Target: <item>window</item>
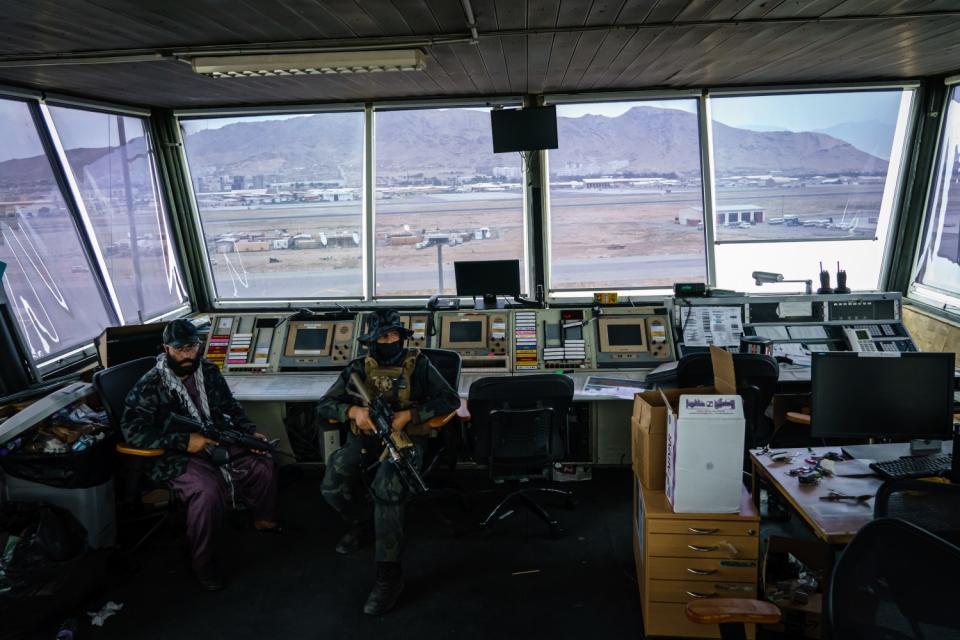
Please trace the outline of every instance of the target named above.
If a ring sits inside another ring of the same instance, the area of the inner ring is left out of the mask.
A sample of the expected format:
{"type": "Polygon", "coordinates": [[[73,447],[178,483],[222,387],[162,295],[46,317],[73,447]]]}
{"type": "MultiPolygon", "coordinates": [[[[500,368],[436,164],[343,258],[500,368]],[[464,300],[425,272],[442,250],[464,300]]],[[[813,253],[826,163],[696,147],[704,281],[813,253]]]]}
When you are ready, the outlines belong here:
{"type": "Polygon", "coordinates": [[[186,299],[178,263],[172,246],[168,221],[159,196],[150,141],[146,134],[145,123],[141,118],[61,107],[50,107],[50,112],[66,155],[68,169],[72,172],[119,301],[125,324],[134,323],[158,316],[184,303],[186,299]]]}
{"type": "Polygon", "coordinates": [[[931,182],[925,228],[921,241],[918,263],[914,281],[919,284],[946,294],[950,302],[955,302],[960,295],[960,86],[952,88],[946,111],[936,169],[931,182]]]}
{"type": "Polygon", "coordinates": [[[301,299],[358,297],[362,295],[362,228],[363,112],[341,112],[304,115],[260,116],[183,120],[180,125],[217,298],[301,299]]]}
{"type": "Polygon", "coordinates": [[[706,279],[700,143],[696,99],[557,105],[559,149],[549,151],[549,180],[550,290],[621,289],[670,286],[677,280],[694,281],[706,279]]]}
{"type": "Polygon", "coordinates": [[[7,265],[2,281],[25,340],[34,360],[45,360],[89,342],[107,326],[114,322],[95,276],[95,267],[89,262],[76,226],[57,184],[26,103],[0,99],[0,172],[0,259],[7,265]]]}
{"type": "MultiPolygon", "coordinates": [[[[716,280],[719,287],[749,291],[758,290],[749,274],[755,270],[782,273],[786,279],[816,279],[822,262],[825,269],[835,273],[838,261],[848,274],[848,286],[854,289],[872,289],[878,287],[891,217],[900,178],[901,159],[913,94],[911,88],[868,91],[719,96],[710,97],[715,195],[716,280]]],[[[802,290],[803,284],[765,286],[758,291],[802,290]]]]}
{"type": "Polygon", "coordinates": [[[519,259],[524,274],[524,168],[519,154],[493,154],[489,110],[484,107],[377,111],[375,123],[376,206],[375,223],[376,296],[406,296],[455,292],[454,261],[519,259]]]}

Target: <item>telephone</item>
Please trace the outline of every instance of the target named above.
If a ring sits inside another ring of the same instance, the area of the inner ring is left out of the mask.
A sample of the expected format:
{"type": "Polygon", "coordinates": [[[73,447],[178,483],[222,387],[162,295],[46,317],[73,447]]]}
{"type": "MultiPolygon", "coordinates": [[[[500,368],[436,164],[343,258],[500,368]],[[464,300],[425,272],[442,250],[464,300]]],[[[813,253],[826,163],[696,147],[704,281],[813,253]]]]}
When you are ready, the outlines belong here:
{"type": "Polygon", "coordinates": [[[844,339],[851,351],[866,352],[878,352],[876,344],[871,339],[871,335],[869,330],[865,328],[859,328],[843,327],[844,339]]]}

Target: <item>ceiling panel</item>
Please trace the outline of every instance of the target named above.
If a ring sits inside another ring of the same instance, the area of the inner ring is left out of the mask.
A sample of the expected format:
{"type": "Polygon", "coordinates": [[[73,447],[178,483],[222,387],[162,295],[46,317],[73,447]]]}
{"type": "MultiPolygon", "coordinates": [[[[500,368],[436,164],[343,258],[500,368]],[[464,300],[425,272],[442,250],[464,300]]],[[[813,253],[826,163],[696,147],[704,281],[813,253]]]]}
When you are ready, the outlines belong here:
{"type": "Polygon", "coordinates": [[[169,56],[164,61],[0,67],[0,83],[137,105],[193,107],[535,93],[906,79],[960,71],[960,2],[931,0],[471,0],[480,36],[477,43],[449,42],[451,38],[465,39],[470,35],[461,0],[277,0],[268,4],[254,0],[38,0],[28,2],[0,1],[0,64],[15,62],[11,56],[70,56],[82,52],[154,52],[169,56]],[[438,37],[447,42],[426,46],[427,68],[421,72],[215,80],[194,74],[186,62],[169,58],[172,52],[201,47],[267,46],[285,43],[397,46],[397,39],[438,37]]]}

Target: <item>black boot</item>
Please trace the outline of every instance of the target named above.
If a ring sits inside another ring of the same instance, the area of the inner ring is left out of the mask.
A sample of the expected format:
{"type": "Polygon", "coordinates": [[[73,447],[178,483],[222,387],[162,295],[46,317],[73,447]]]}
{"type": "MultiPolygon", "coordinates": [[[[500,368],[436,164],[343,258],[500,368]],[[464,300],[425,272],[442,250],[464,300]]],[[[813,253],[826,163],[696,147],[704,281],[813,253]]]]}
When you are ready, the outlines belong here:
{"type": "Polygon", "coordinates": [[[348,531],[338,542],[335,548],[336,552],[343,555],[349,555],[355,553],[360,549],[369,545],[373,539],[373,531],[370,522],[358,525],[352,526],[348,531]]]}
{"type": "Polygon", "coordinates": [[[404,586],[400,562],[378,562],[375,583],[363,608],[365,614],[375,616],[385,614],[395,607],[404,586]]]}

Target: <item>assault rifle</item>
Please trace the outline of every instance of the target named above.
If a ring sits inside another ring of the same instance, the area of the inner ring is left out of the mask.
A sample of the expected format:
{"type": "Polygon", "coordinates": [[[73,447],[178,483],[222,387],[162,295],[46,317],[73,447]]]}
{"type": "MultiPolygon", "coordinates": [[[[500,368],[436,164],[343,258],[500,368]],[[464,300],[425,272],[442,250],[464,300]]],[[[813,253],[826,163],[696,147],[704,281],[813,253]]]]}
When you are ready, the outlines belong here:
{"type": "Polygon", "coordinates": [[[215,464],[220,465],[229,463],[231,459],[228,446],[233,445],[249,451],[283,455],[294,457],[278,448],[278,440],[268,441],[233,427],[229,416],[223,414],[217,425],[211,421],[199,421],[192,418],[178,414],[171,414],[168,423],[168,430],[179,433],[197,433],[218,442],[220,446],[208,446],[205,450],[215,464]]]}
{"type": "Polygon", "coordinates": [[[411,441],[403,432],[394,432],[392,425],[394,413],[380,396],[371,397],[358,374],[354,371],[350,377],[352,385],[368,410],[376,431],[387,451],[389,460],[394,465],[401,480],[412,494],[417,495],[428,492],[428,488],[413,462],[415,450],[411,441]]]}

